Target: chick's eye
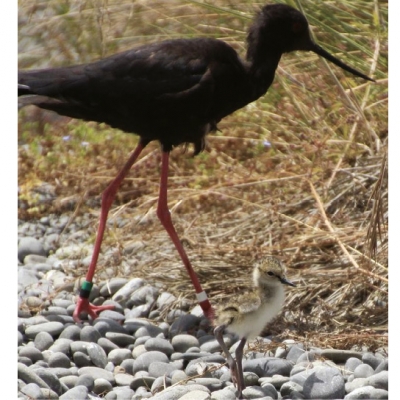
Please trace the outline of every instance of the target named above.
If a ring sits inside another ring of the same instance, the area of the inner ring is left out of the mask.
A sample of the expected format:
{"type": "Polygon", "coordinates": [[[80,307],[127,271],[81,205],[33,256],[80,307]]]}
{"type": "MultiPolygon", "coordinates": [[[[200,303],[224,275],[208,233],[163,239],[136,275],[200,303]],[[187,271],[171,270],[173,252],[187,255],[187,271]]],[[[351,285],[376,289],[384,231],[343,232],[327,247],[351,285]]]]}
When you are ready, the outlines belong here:
{"type": "Polygon", "coordinates": [[[274,273],[270,271],[267,273],[269,276],[274,276],[274,273]]]}

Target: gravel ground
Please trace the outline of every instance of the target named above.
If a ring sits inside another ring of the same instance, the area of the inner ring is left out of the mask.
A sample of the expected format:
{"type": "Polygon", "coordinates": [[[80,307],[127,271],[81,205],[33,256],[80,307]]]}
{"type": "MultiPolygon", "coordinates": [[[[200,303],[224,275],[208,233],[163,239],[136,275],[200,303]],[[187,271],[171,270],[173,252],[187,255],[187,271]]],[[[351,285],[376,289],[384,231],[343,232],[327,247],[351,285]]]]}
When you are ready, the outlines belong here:
{"type": "MultiPolygon", "coordinates": [[[[138,277],[112,278],[94,286],[91,299],[95,304],[114,304],[114,311],[105,311],[94,322],[74,323],[72,316],[79,285],[72,273],[79,263],[85,265],[89,263],[92,245],[69,244],[85,242],[88,237],[85,216],[59,236],[69,220],[66,216],[48,216],[37,222],[20,222],[18,252],[18,399],[86,399],[133,400],[145,398],[195,400],[234,400],[237,393],[232,383],[230,372],[207,319],[203,318],[199,307],[185,302],[177,309],[169,309],[177,300],[174,295],[138,277]]],[[[334,349],[304,348],[303,344],[288,340],[283,345],[268,352],[247,351],[243,364],[246,386],[242,396],[247,399],[388,399],[388,358],[385,349],[375,352],[334,349]]],[[[232,352],[237,345],[239,338],[227,333],[224,337],[232,352]]],[[[259,338],[260,344],[268,344],[272,337],[259,338]]]]}

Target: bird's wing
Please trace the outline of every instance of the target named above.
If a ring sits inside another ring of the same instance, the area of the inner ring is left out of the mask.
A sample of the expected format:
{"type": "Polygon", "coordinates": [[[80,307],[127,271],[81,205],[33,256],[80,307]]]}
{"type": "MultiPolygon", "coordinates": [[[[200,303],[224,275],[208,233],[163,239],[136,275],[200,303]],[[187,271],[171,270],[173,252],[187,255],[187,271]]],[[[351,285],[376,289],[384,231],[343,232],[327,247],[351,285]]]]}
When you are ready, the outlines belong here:
{"type": "Polygon", "coordinates": [[[49,101],[42,101],[36,105],[71,117],[104,122],[128,132],[134,132],[149,140],[157,139],[172,146],[185,142],[199,143],[208,130],[215,129],[216,123],[224,116],[232,112],[243,104],[237,104],[232,99],[237,93],[246,76],[245,68],[234,49],[225,43],[214,38],[172,40],[143,46],[88,64],[62,68],[19,72],[20,95],[33,94],[49,97],[49,101]]]}
{"type": "Polygon", "coordinates": [[[240,295],[238,300],[239,308],[240,313],[245,314],[250,313],[260,308],[261,302],[260,298],[257,294],[253,293],[249,293],[249,294],[240,295]]]}
{"type": "MultiPolygon", "coordinates": [[[[211,70],[215,74],[219,74],[216,64],[221,65],[222,60],[224,64],[237,63],[238,58],[236,52],[222,41],[211,39],[199,39],[185,40],[172,40],[143,46],[105,58],[96,62],[64,68],[56,68],[40,70],[23,71],[19,72],[19,84],[28,86],[32,93],[71,102],[84,104],[88,107],[105,103],[109,106],[118,105],[158,101],[176,99],[188,100],[193,96],[211,95],[212,87],[211,70]]],[[[21,94],[30,94],[26,89],[21,90],[21,94]]]]}

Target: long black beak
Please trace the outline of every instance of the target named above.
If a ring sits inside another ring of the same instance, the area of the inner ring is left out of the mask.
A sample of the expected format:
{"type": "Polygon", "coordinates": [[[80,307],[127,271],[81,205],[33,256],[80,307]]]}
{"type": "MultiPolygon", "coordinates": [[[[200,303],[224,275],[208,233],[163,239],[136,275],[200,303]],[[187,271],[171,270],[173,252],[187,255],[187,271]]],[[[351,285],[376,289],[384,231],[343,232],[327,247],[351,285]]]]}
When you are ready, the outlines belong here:
{"type": "Polygon", "coordinates": [[[313,52],[328,60],[334,64],[340,67],[344,70],[349,72],[356,76],[357,76],[369,81],[375,82],[375,80],[358,71],[344,63],[329,53],[321,47],[312,41],[309,45],[309,46],[308,50],[313,52]]]}
{"type": "Polygon", "coordinates": [[[296,285],[285,278],[280,278],[281,283],[284,284],[289,285],[291,286],[296,287],[296,285]]]}

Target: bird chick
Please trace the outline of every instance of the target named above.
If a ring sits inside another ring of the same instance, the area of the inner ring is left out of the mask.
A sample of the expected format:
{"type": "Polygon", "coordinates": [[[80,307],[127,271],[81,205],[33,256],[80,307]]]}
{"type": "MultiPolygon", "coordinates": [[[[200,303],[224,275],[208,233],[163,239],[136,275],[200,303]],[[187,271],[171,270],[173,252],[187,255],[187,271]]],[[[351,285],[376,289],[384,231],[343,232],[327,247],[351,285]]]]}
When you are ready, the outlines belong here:
{"type": "Polygon", "coordinates": [[[242,368],[243,349],[247,340],[257,337],[271,320],[278,315],[283,305],[285,296],[283,284],[292,286],[296,286],[286,279],[286,269],[284,264],[277,258],[270,256],[266,256],[255,265],[253,272],[253,287],[249,288],[246,292],[237,296],[234,296],[217,309],[216,319],[217,325],[214,331],[217,340],[225,354],[232,373],[232,378],[236,384],[239,392],[240,398],[245,387],[242,368]],[[225,329],[230,332],[237,334],[241,339],[235,353],[236,357],[236,362],[232,357],[223,340],[223,333],[225,329]]]}

